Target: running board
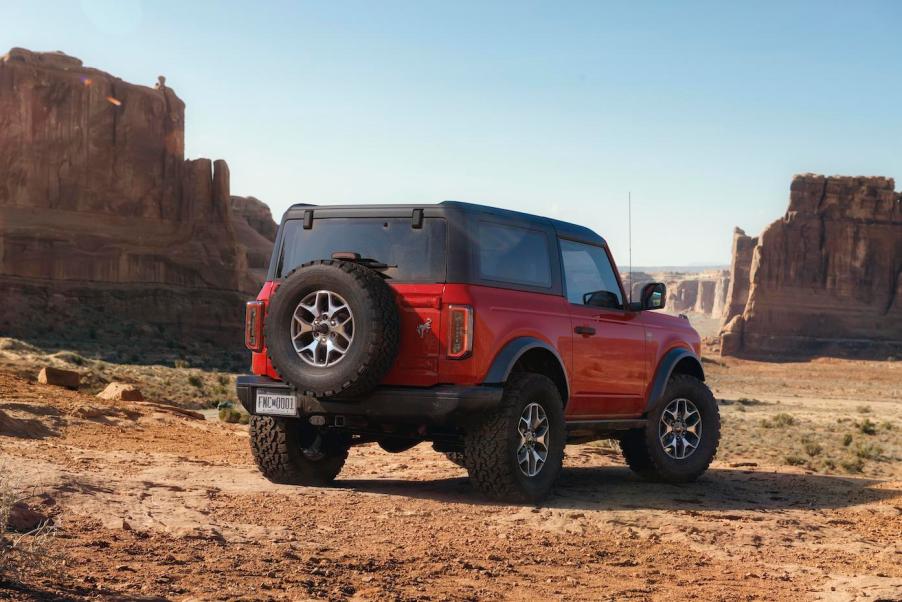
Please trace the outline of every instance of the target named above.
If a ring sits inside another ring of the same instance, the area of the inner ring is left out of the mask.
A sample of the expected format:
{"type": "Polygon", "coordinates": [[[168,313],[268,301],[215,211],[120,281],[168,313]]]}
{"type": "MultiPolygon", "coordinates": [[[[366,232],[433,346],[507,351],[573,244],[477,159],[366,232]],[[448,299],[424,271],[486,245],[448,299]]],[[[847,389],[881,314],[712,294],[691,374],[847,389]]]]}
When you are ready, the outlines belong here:
{"type": "Polygon", "coordinates": [[[567,432],[569,437],[576,437],[628,430],[645,428],[648,420],[642,419],[611,419],[609,420],[594,420],[572,421],[566,423],[567,432]]]}

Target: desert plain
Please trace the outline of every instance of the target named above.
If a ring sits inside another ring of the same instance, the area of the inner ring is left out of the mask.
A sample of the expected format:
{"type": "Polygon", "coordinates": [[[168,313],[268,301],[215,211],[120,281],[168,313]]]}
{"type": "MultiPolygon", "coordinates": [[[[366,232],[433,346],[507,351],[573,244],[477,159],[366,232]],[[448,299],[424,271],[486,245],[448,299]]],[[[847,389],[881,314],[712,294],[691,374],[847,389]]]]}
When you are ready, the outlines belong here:
{"type": "Polygon", "coordinates": [[[170,406],[198,407],[182,390],[210,396],[231,377],[186,369],[131,365],[117,377],[150,382],[156,397],[164,397],[167,384],[176,392],[159,405],[101,400],[92,394],[99,384],[73,391],[34,382],[40,362],[90,371],[110,368],[72,354],[50,357],[38,349],[6,338],[0,362],[0,468],[6,483],[55,524],[47,551],[50,562],[14,581],[0,582],[0,596],[18,600],[380,599],[403,600],[569,599],[627,600],[893,600],[902,598],[902,365],[897,361],[822,359],[765,363],[731,358],[704,359],[708,382],[720,402],[724,434],[711,470],[693,485],[648,483],[629,473],[613,440],[568,447],[564,473],[552,496],[539,506],[494,504],[481,498],[469,485],[464,471],[424,444],[400,454],[387,454],[373,444],[355,448],[333,488],[279,486],[267,482],[252,465],[246,425],[221,423],[211,410],[201,420],[170,410],[170,406]]]}

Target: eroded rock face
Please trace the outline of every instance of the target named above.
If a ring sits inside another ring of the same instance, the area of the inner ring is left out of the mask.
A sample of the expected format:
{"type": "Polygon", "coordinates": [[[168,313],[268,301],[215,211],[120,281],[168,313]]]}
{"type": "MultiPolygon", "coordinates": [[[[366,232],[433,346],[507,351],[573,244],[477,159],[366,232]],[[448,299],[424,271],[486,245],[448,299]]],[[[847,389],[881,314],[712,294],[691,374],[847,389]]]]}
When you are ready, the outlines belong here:
{"type": "Polygon", "coordinates": [[[795,177],[792,183],[789,208],[784,217],[768,226],[757,240],[739,235],[734,240],[734,281],[730,310],[722,334],[722,354],[733,355],[898,354],[902,348],[902,195],[896,192],[893,179],[878,177],[830,177],[808,174],[795,177]],[[742,306],[740,281],[748,250],[752,244],[747,300],[742,306]]]}
{"type": "MultiPolygon", "coordinates": [[[[0,327],[13,334],[31,335],[46,311],[62,302],[70,315],[82,306],[85,291],[109,321],[137,319],[184,335],[196,327],[223,340],[241,341],[242,299],[257,292],[257,281],[248,268],[248,258],[236,234],[229,190],[229,169],[224,160],[184,159],[184,104],[161,77],[155,88],[131,84],[60,53],[37,53],[15,48],[0,59],[0,284],[7,295],[0,313],[0,327]],[[127,316],[115,311],[127,305],[127,316]]],[[[69,326],[77,326],[81,320],[76,314],[69,326]]]]}
{"type": "Polygon", "coordinates": [[[238,240],[245,250],[249,272],[254,281],[250,286],[258,288],[265,279],[267,267],[271,256],[276,235],[277,226],[273,220],[269,207],[261,201],[253,197],[231,196],[231,202],[233,225],[238,240]]]}

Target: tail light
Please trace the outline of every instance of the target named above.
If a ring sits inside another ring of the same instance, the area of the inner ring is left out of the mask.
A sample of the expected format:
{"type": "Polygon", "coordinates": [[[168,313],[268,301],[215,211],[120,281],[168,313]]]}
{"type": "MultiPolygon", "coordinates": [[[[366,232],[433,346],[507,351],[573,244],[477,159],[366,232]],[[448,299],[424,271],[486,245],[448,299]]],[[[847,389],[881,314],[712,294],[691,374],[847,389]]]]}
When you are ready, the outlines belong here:
{"type": "Polygon", "coordinates": [[[447,341],[447,357],[451,359],[461,359],[467,357],[472,351],[474,330],[473,307],[465,305],[448,305],[449,315],[447,341]]]}
{"type": "Polygon", "coordinates": [[[248,349],[255,352],[261,352],[263,348],[263,327],[264,305],[263,301],[251,301],[246,304],[245,333],[245,344],[248,349]]]}

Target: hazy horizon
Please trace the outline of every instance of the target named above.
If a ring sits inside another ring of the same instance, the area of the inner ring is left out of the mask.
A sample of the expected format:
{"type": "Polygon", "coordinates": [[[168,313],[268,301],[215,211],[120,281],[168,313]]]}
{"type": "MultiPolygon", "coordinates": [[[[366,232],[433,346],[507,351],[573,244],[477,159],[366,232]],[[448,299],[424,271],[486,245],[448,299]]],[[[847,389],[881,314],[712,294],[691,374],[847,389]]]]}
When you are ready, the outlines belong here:
{"type": "Polygon", "coordinates": [[[851,6],[840,2],[760,3],[745,5],[652,3],[634,6],[618,4],[388,3],[193,3],[85,0],[78,2],[6,3],[0,33],[6,45],[39,51],[60,50],[130,82],[152,86],[160,73],[186,104],[186,155],[226,159],[231,168],[233,194],[256,197],[270,205],[277,220],[291,203],[431,203],[449,199],[485,203],[582,223],[596,230],[610,242],[621,268],[627,267],[627,194],[632,193],[633,265],[728,265],[733,230],[737,225],[753,236],[785,213],[793,174],[902,176],[902,117],[897,107],[902,87],[902,39],[898,34],[902,3],[874,1],[851,6]]]}

